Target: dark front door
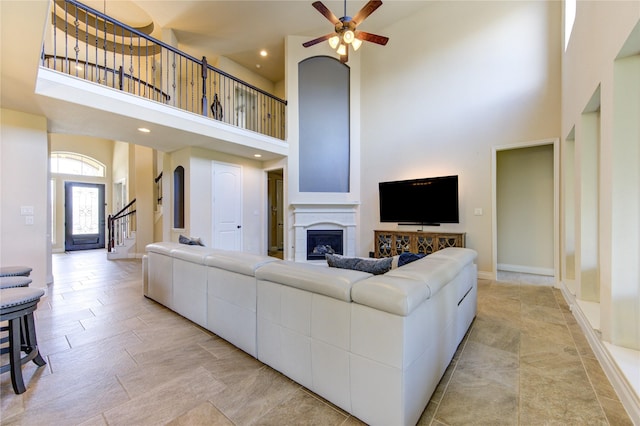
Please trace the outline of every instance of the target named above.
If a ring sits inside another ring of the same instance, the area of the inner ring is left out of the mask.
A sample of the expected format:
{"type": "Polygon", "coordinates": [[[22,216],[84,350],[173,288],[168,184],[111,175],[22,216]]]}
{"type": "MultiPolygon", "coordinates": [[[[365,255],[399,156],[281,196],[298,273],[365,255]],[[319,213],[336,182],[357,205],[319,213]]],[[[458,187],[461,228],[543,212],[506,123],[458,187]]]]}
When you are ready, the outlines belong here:
{"type": "Polygon", "coordinates": [[[104,248],[105,244],[105,204],[104,185],[87,183],[71,182],[65,182],[65,250],[69,251],[104,248]]]}

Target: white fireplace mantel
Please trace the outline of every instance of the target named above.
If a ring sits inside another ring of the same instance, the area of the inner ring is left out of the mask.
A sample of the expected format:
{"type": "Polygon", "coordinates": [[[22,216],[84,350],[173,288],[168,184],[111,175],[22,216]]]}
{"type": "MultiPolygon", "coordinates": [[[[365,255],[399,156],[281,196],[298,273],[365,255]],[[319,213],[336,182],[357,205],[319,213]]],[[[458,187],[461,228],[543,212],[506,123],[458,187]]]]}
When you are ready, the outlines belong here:
{"type": "Polygon", "coordinates": [[[343,251],[345,256],[355,256],[356,246],[355,248],[357,219],[357,209],[360,203],[354,202],[343,203],[327,202],[313,203],[306,202],[302,203],[292,203],[293,213],[293,221],[295,248],[294,253],[294,260],[297,262],[307,262],[307,230],[327,229],[328,230],[339,229],[343,230],[343,251]]]}

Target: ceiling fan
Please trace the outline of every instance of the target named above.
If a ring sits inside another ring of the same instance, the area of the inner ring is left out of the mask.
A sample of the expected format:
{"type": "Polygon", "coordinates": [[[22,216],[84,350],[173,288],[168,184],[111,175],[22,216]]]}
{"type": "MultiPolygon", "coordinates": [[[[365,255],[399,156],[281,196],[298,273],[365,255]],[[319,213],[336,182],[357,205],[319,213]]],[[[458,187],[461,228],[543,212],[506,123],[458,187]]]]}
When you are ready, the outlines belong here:
{"type": "Polygon", "coordinates": [[[338,18],[320,1],[315,1],[312,5],[335,26],[335,31],[304,43],[303,47],[309,47],[324,41],[328,40],[332,48],[336,49],[342,63],[346,63],[348,60],[349,44],[353,47],[354,51],[358,49],[364,40],[385,46],[390,38],[357,30],[357,26],[363,22],[369,15],[382,5],[382,1],[370,0],[353,18],[346,15],[346,0],[344,1],[344,17],[338,18]]]}

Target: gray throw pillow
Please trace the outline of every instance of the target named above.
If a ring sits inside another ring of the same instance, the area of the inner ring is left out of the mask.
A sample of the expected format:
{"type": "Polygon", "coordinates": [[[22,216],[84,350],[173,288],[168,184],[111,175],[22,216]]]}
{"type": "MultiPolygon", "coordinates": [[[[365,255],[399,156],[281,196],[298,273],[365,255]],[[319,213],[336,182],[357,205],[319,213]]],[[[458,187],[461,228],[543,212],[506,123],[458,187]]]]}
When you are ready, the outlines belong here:
{"type": "Polygon", "coordinates": [[[339,268],[356,270],[369,273],[376,275],[383,274],[387,272],[391,269],[393,258],[371,259],[366,258],[348,257],[332,254],[325,254],[328,266],[339,268]]]}
{"type": "Polygon", "coordinates": [[[204,246],[204,245],[200,239],[201,238],[190,238],[180,234],[179,239],[179,243],[189,245],[195,245],[204,246]]]}

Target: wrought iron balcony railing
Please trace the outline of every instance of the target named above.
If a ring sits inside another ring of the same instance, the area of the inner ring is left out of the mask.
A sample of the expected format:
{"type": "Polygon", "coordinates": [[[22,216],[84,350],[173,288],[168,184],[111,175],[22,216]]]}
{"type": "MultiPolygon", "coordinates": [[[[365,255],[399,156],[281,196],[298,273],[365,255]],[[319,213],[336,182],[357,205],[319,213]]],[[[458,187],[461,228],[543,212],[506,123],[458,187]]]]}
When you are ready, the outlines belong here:
{"type": "Polygon", "coordinates": [[[53,0],[52,31],[45,39],[42,58],[42,66],[54,70],[211,118],[222,122],[283,140],[285,136],[285,115],[286,101],[209,65],[205,56],[200,60],[145,34],[153,28],[133,28],[74,0],[53,0]]]}

